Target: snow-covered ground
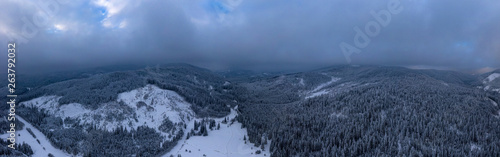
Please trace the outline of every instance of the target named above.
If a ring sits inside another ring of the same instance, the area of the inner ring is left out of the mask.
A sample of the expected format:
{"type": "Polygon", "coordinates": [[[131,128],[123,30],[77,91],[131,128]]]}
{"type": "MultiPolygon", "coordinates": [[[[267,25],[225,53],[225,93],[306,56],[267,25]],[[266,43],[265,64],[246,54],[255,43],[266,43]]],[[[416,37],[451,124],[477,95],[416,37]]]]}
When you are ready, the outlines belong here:
{"type": "MultiPolygon", "coordinates": [[[[192,129],[194,125],[193,121],[188,124],[187,130],[184,136],[172,150],[168,153],[163,156],[168,157],[171,155],[176,156],[179,154],[183,157],[202,157],[205,155],[208,157],[257,157],[270,156],[269,151],[269,146],[270,140],[265,147],[265,151],[260,150],[262,149],[256,147],[247,140],[247,143],[243,139],[245,135],[248,140],[247,132],[246,128],[241,129],[241,123],[236,121],[232,125],[228,124],[224,124],[220,123],[220,130],[209,130],[208,136],[192,136],[186,140],[187,132],[192,129]],[[254,153],[258,150],[262,151],[261,155],[254,153]]],[[[231,108],[231,113],[228,117],[230,119],[234,118],[237,114],[235,110],[231,108]]],[[[215,119],[217,123],[221,122],[224,118],[215,119]]],[[[200,119],[196,120],[200,122],[200,119]]]]}
{"type": "MultiPolygon", "coordinates": [[[[34,153],[33,156],[36,157],[43,157],[48,156],[49,153],[53,154],[56,157],[64,157],[73,156],[63,151],[58,149],[51,145],[51,144],[44,134],[41,133],[41,132],[19,116],[16,116],[16,120],[20,121],[25,124],[23,129],[21,130],[17,130],[16,133],[22,136],[16,136],[16,143],[18,144],[22,144],[23,142],[30,145],[34,153]],[[27,128],[30,128],[36,137],[35,139],[27,130],[27,128]],[[39,143],[37,142],[37,138],[41,142],[39,143]]],[[[0,138],[5,139],[10,135],[8,134],[2,134],[4,135],[0,135],[0,138]]]]}
{"type": "MultiPolygon", "coordinates": [[[[20,105],[31,106],[37,107],[39,109],[44,109],[51,114],[64,119],[67,117],[80,119],[82,124],[97,124],[101,127],[110,131],[120,126],[127,128],[128,130],[135,129],[140,126],[144,125],[155,129],[159,132],[158,127],[162,124],[163,120],[167,118],[174,123],[187,122],[188,117],[194,117],[194,113],[190,108],[191,105],[184,100],[180,95],[173,91],[161,89],[153,85],[147,85],[147,86],[119,94],[116,102],[112,102],[98,105],[101,106],[95,110],[86,109],[83,105],[76,103],[66,104],[62,105],[58,103],[60,96],[44,96],[24,102],[20,103],[20,105]]],[[[161,132],[162,134],[167,136],[167,133],[161,132]]]]}

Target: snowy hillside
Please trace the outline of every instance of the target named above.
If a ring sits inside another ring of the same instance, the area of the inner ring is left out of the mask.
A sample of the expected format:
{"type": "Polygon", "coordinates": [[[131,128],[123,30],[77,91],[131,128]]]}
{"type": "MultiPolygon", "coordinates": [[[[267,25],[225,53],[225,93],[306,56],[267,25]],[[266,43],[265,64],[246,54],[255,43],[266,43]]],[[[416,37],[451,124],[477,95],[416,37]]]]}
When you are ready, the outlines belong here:
{"type": "Polygon", "coordinates": [[[444,71],[413,70],[399,67],[341,66],[307,72],[247,78],[222,79],[207,72],[187,71],[185,66],[167,69],[151,68],[141,71],[120,72],[61,82],[35,89],[25,95],[16,111],[35,135],[36,139],[25,130],[20,130],[20,141],[29,143],[37,156],[47,156],[46,152],[53,151],[55,156],[69,156],[73,154],[84,156],[207,156],[226,157],[269,156],[389,156],[433,156],[449,152],[443,156],[497,156],[499,133],[495,126],[500,126],[500,92],[489,92],[500,88],[500,72],[496,71],[477,76],[444,71]],[[136,79],[143,79],[138,84],[136,79]]]}
{"type": "MultiPolygon", "coordinates": [[[[25,124],[24,128],[21,130],[17,130],[16,134],[17,133],[22,136],[17,136],[16,139],[16,143],[26,143],[30,145],[32,149],[34,154],[32,155],[35,157],[42,157],[46,156],[50,153],[55,156],[58,157],[72,156],[72,155],[65,153],[65,152],[54,147],[45,136],[44,134],[43,134],[37,129],[27,122],[22,118],[18,116],[16,116],[16,120],[18,120],[25,124]],[[30,132],[28,132],[28,128],[32,131],[33,135],[32,136],[30,132]]],[[[0,135],[0,138],[5,139],[10,135],[6,133],[7,134],[0,135]]]]}
{"type": "MultiPolygon", "coordinates": [[[[160,131],[160,127],[165,121],[169,121],[174,124],[180,124],[184,123],[194,116],[189,103],[185,102],[183,98],[173,91],[163,90],[153,85],[147,85],[145,87],[118,94],[118,100],[111,102],[99,105],[100,107],[95,110],[86,109],[83,105],[76,103],[64,104],[62,105],[57,102],[62,97],[54,96],[45,96],[21,103],[22,106],[35,107],[39,109],[43,109],[49,113],[63,119],[68,118],[80,120],[80,124],[97,124],[99,128],[105,129],[111,131],[120,126],[127,128],[127,130],[136,129],[140,126],[144,125],[154,129],[159,132],[167,136],[176,134],[177,132],[168,133],[160,131]]],[[[182,125],[176,125],[179,131],[182,125]]],[[[69,125],[64,126],[69,128],[69,125]]]]}
{"type": "MultiPolygon", "coordinates": [[[[203,156],[210,157],[257,157],[270,156],[269,151],[269,145],[265,146],[264,150],[256,147],[251,143],[242,139],[247,138],[248,137],[246,128],[241,128],[242,124],[236,121],[233,124],[229,123],[225,124],[221,123],[226,117],[223,118],[216,118],[215,121],[220,124],[220,130],[215,129],[208,132],[208,136],[193,136],[186,140],[187,132],[174,148],[168,153],[163,156],[168,157],[171,155],[176,156],[179,154],[183,157],[199,157],[203,156]],[[259,154],[255,154],[259,150],[262,152],[259,154]]],[[[237,112],[232,108],[231,114],[227,116],[228,119],[233,119],[237,116],[237,112]]],[[[189,124],[186,130],[191,130],[194,126],[193,119],[189,124]]],[[[199,121],[202,119],[197,119],[195,120],[199,121]]]]}
{"type": "MultiPolygon", "coordinates": [[[[308,94],[308,96],[304,97],[307,99],[331,93],[331,92],[327,90],[329,89],[322,89],[330,85],[335,82],[339,81],[341,79],[339,78],[331,77],[331,80],[325,83],[319,85],[308,94]]],[[[302,79],[301,81],[303,81],[302,79]]]]}

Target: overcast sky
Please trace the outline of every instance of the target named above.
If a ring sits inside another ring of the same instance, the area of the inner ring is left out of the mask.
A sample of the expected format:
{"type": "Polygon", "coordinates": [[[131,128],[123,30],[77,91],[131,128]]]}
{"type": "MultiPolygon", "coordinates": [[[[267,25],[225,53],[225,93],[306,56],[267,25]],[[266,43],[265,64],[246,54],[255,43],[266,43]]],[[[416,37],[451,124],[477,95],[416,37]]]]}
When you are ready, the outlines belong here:
{"type": "MultiPolygon", "coordinates": [[[[183,62],[215,70],[232,68],[258,70],[303,70],[339,64],[361,64],[396,65],[417,68],[432,68],[457,70],[469,72],[500,68],[500,0],[400,0],[400,4],[390,0],[192,0],[6,0],[2,0],[0,19],[0,41],[6,45],[8,41],[15,40],[17,44],[17,66],[23,71],[66,70],[70,69],[120,64],[131,64],[183,62]],[[358,39],[358,46],[355,39],[361,37],[355,28],[360,28],[362,35],[370,41],[358,39]],[[348,47],[347,53],[343,52],[341,43],[348,47]],[[48,7],[44,7],[39,1],[49,3],[48,7]],[[378,18],[373,16],[372,12],[379,14],[378,18]]],[[[1,55],[1,64],[6,65],[7,55],[1,55]]]]}

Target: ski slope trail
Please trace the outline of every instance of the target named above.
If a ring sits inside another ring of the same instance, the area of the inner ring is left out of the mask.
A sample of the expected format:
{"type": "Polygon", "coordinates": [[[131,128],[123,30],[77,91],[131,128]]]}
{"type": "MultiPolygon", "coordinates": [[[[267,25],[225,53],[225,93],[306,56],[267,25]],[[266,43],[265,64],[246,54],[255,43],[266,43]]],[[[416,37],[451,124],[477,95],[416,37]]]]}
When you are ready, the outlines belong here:
{"type": "MultiPolygon", "coordinates": [[[[48,138],[40,131],[29,123],[19,116],[16,116],[16,120],[18,120],[25,124],[22,130],[15,131],[17,132],[15,133],[21,136],[16,136],[16,144],[22,144],[23,142],[30,145],[34,153],[32,156],[37,157],[41,157],[48,156],[49,153],[53,154],[56,157],[67,157],[74,156],[54,147],[50,142],[48,138]],[[30,128],[33,133],[36,137],[36,138],[31,135],[27,130],[27,128],[30,128]]],[[[0,138],[5,139],[7,138],[9,134],[2,134],[4,135],[0,135],[0,138]]]]}
{"type": "MultiPolygon", "coordinates": [[[[211,157],[259,157],[270,156],[269,149],[269,144],[266,145],[264,151],[259,148],[255,147],[253,143],[251,143],[247,140],[246,142],[242,139],[246,136],[248,139],[247,131],[245,128],[241,128],[241,123],[235,121],[232,125],[230,121],[226,124],[221,123],[226,117],[223,118],[215,118],[216,123],[220,123],[220,130],[209,130],[208,136],[192,136],[186,140],[187,132],[194,127],[193,119],[189,124],[183,137],[173,149],[168,153],[163,156],[168,157],[171,155],[175,156],[180,155],[184,157],[204,157],[202,156],[211,157]],[[262,150],[261,154],[254,153],[258,150],[262,150]]],[[[230,120],[236,117],[237,113],[235,109],[231,109],[231,113],[227,117],[230,120]]],[[[199,121],[202,119],[194,119],[199,121]]]]}

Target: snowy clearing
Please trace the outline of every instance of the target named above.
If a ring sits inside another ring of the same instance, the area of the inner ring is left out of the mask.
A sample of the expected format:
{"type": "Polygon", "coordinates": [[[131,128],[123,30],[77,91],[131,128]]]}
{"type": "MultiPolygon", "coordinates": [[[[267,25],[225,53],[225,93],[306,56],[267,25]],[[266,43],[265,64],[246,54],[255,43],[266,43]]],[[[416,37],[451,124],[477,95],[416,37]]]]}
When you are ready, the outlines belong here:
{"type": "Polygon", "coordinates": [[[312,93],[316,92],[329,85],[340,80],[340,78],[332,77],[331,76],[331,80],[328,82],[321,84],[318,86],[313,90],[312,89],[312,93]]]}
{"type": "Polygon", "coordinates": [[[186,122],[189,117],[194,117],[194,113],[190,108],[191,104],[185,102],[183,98],[174,91],[166,90],[161,89],[153,85],[147,85],[141,88],[119,94],[116,102],[101,104],[99,108],[95,110],[86,109],[83,105],[77,103],[65,104],[62,105],[58,103],[60,96],[44,96],[20,103],[20,105],[33,107],[37,107],[39,110],[44,109],[54,116],[59,117],[63,119],[67,117],[80,119],[82,124],[97,124],[102,128],[111,131],[120,126],[127,128],[127,130],[136,129],[140,126],[145,125],[156,130],[164,135],[168,136],[168,134],[158,130],[158,127],[162,124],[163,120],[167,118],[174,123],[186,122]]]}
{"type": "Polygon", "coordinates": [[[74,103],[64,105],[60,105],[58,102],[61,97],[59,96],[41,96],[43,97],[36,98],[29,101],[21,102],[21,106],[33,107],[37,107],[39,109],[45,109],[49,114],[54,115],[58,117],[64,118],[68,117],[73,118],[82,116],[91,112],[91,110],[85,109],[82,104],[74,103]]]}
{"type": "MultiPolygon", "coordinates": [[[[16,116],[16,120],[18,120],[25,124],[23,129],[21,130],[17,130],[16,133],[22,136],[16,136],[16,143],[18,144],[22,144],[23,142],[30,145],[34,153],[32,156],[38,157],[42,157],[46,156],[50,153],[57,157],[74,156],[56,148],[49,142],[48,138],[37,129],[19,116],[16,116]],[[29,127],[36,137],[35,139],[27,130],[29,127]],[[38,138],[39,142],[37,140],[38,138]]],[[[10,135],[8,134],[2,134],[4,135],[0,135],[0,138],[5,139],[10,135]]]]}
{"type": "MultiPolygon", "coordinates": [[[[163,156],[168,157],[171,155],[176,156],[179,154],[183,157],[201,157],[205,155],[209,157],[257,157],[270,156],[269,151],[269,143],[265,147],[265,151],[263,151],[259,148],[257,148],[247,140],[247,143],[243,139],[245,135],[248,139],[246,128],[241,129],[241,123],[236,121],[231,125],[230,123],[226,124],[220,123],[220,130],[209,130],[208,136],[192,136],[186,141],[187,132],[194,127],[193,122],[195,120],[192,120],[187,127],[186,131],[183,137],[173,149],[168,153],[163,156]],[[260,154],[255,154],[256,150],[260,150],[263,152],[260,154]]],[[[227,116],[229,119],[233,119],[237,114],[235,110],[231,108],[231,114],[227,116]]],[[[217,123],[221,122],[224,118],[215,119],[217,123]]],[[[197,119],[198,122],[202,119],[197,119]]]]}

